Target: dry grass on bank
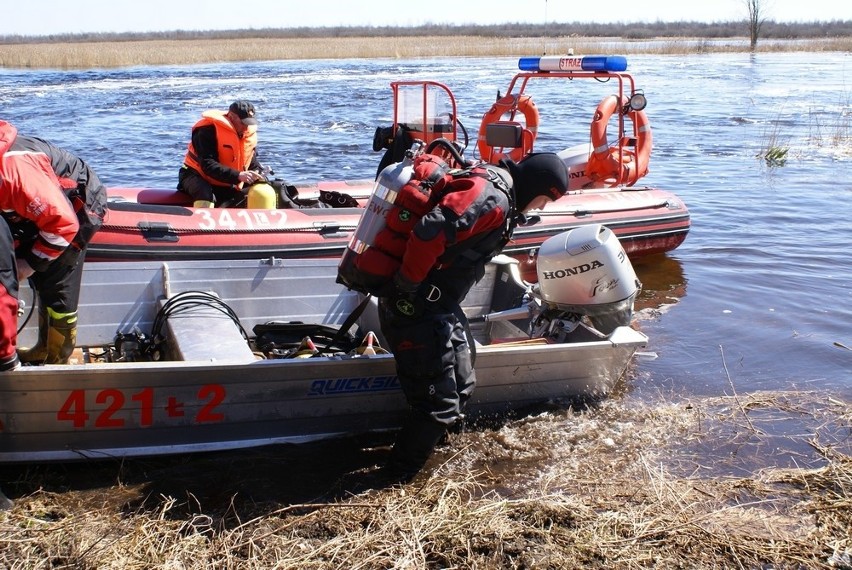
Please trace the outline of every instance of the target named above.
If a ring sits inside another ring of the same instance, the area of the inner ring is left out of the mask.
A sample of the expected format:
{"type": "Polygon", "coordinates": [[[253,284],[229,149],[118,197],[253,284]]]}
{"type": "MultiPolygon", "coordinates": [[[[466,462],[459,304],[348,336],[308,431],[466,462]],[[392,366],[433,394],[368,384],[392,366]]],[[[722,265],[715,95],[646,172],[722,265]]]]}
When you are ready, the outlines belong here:
{"type": "MultiPolygon", "coordinates": [[[[399,58],[465,56],[512,56],[567,53],[572,48],[576,54],[649,53],[673,54],[747,51],[747,40],[722,44],[694,38],[666,39],[655,42],[631,42],[615,38],[564,37],[560,38],[490,38],[477,36],[439,37],[398,37],[219,39],[165,40],[73,43],[0,44],[0,68],[54,68],[65,69],[110,68],[140,65],[195,64],[199,63],[301,59],[380,58],[386,57],[399,58]]],[[[758,44],[758,51],[852,51],[852,37],[800,42],[766,41],[758,44]]]]}
{"type": "MultiPolygon", "coordinates": [[[[626,407],[613,400],[587,412],[564,412],[509,422],[496,430],[479,430],[455,435],[430,463],[431,471],[405,486],[356,493],[339,479],[314,501],[288,494],[288,480],[313,481],[324,477],[310,458],[272,449],[244,456],[231,453],[215,459],[127,462],[104,474],[90,474],[86,484],[68,485],[70,470],[42,467],[24,471],[17,482],[5,484],[7,490],[26,490],[11,511],[0,514],[0,566],[12,568],[182,568],[297,568],[302,569],[491,568],[852,568],[852,440],[850,403],[815,393],[793,392],[745,395],[626,407]],[[778,461],[776,443],[765,435],[787,421],[799,426],[783,437],[796,452],[794,465],[761,466],[753,461],[778,461]],[[707,458],[709,447],[720,454],[711,464],[699,465],[697,457],[707,458]],[[288,479],[278,467],[285,465],[295,479],[288,479]]],[[[352,460],[345,469],[357,474],[376,458],[352,460]]],[[[323,450],[327,465],[341,457],[323,450]]]]}

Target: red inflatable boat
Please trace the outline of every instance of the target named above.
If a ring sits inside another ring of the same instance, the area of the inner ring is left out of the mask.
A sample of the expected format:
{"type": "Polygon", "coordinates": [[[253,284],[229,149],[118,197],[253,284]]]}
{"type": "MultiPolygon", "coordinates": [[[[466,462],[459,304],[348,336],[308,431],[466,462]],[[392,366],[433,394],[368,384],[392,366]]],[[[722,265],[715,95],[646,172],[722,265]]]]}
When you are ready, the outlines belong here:
{"type": "MultiPolygon", "coordinates": [[[[631,258],[674,250],[685,240],[690,227],[690,215],[683,201],[669,191],[637,184],[647,174],[652,144],[652,128],[644,110],[647,100],[626,71],[626,59],[618,56],[520,58],[520,72],[514,76],[505,95],[499,96],[482,118],[473,152],[475,160],[497,163],[504,158],[519,160],[536,148],[542,130],[540,108],[533,100],[531,84],[544,80],[562,80],[561,85],[573,87],[579,79],[592,79],[591,85],[604,85],[607,93],[592,112],[587,141],[558,152],[569,172],[571,192],[533,217],[532,223],[518,228],[504,252],[523,259],[549,237],[581,225],[602,224],[612,229],[631,258]]],[[[139,188],[109,188],[109,205],[105,223],[90,243],[87,261],[128,260],[176,260],[340,257],[360,218],[360,207],[333,207],[258,209],[236,208],[195,209],[186,195],[174,190],[139,188]]],[[[430,142],[441,137],[457,146],[461,154],[468,148],[467,132],[457,118],[455,98],[448,87],[435,81],[400,81],[391,83],[394,102],[394,126],[377,129],[372,149],[385,152],[378,169],[400,160],[412,141],[430,142]]],[[[374,184],[369,180],[349,182],[325,182],[297,187],[299,199],[324,199],[327,205],[340,206],[336,199],[349,196],[362,207],[367,202],[374,184]]]]}

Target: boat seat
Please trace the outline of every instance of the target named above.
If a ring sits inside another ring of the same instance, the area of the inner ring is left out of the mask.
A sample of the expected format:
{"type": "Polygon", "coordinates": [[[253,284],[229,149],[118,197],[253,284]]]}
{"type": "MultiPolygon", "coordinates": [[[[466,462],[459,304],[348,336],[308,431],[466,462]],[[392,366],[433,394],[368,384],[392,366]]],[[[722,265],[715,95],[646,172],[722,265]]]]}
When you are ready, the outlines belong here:
{"type": "Polygon", "coordinates": [[[522,149],[522,156],[529,154],[532,150],[534,139],[533,133],[521,123],[513,121],[498,121],[486,125],[485,130],[485,141],[487,145],[493,149],[493,156],[488,157],[489,162],[495,163],[497,159],[502,158],[501,153],[496,152],[498,148],[513,150],[518,148],[522,149]]]}
{"type": "Polygon", "coordinates": [[[138,192],[137,199],[138,203],[143,204],[170,205],[175,205],[192,206],[193,202],[192,197],[185,193],[178,190],[160,189],[144,189],[138,192]]]}

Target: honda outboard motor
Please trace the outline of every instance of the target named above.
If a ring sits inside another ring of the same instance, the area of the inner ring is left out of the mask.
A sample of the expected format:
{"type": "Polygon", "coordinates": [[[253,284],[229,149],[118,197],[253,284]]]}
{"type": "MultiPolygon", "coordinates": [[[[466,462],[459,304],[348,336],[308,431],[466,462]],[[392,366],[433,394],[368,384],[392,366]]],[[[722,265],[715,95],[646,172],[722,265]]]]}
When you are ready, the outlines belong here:
{"type": "Polygon", "coordinates": [[[610,334],[616,327],[631,323],[634,300],[641,286],[636,274],[619,241],[610,229],[597,223],[573,229],[547,239],[539,249],[537,261],[538,292],[540,296],[543,310],[537,321],[548,321],[565,318],[578,321],[585,316],[599,333],[610,334]]]}

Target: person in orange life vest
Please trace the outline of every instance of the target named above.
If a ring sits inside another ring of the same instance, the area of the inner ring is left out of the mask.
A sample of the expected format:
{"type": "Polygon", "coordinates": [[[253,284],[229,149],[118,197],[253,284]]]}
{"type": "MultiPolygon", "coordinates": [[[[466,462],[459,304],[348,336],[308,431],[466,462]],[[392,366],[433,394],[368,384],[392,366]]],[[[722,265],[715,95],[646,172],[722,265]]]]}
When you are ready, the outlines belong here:
{"type": "Polygon", "coordinates": [[[194,124],[184,163],[179,173],[178,189],[193,198],[195,207],[224,207],[242,197],[242,189],[265,180],[256,157],[257,135],[257,121],[254,105],[246,100],[239,100],[232,103],[227,111],[209,110],[202,113],[202,118],[194,124]]]}
{"type": "MultiPolygon", "coordinates": [[[[39,316],[38,343],[31,348],[17,350],[17,357],[25,363],[67,364],[76,343],[77,311],[85,252],[90,239],[102,225],[106,207],[106,190],[94,171],[80,158],[42,139],[18,134],[16,127],[0,120],[0,207],[4,221],[1,240],[6,247],[11,237],[14,256],[15,281],[27,279],[38,294],[39,316]]],[[[0,319],[0,366],[13,357],[9,349],[16,346],[17,283],[11,283],[8,249],[4,249],[0,261],[2,308],[0,319]],[[14,307],[14,316],[8,313],[14,307]]]]}
{"type": "Polygon", "coordinates": [[[379,310],[381,329],[395,358],[397,374],[409,405],[409,411],[380,476],[385,481],[407,481],[422,469],[437,444],[448,428],[460,420],[466,403],[474,391],[475,377],[468,338],[469,332],[460,304],[470,289],[484,274],[486,263],[504,248],[520,214],[539,208],[565,194],[568,189],[568,170],[557,155],[550,153],[531,154],[517,164],[508,159],[499,166],[481,165],[464,174],[450,177],[436,206],[416,224],[408,240],[401,265],[387,294],[380,295],[379,310]]]}

